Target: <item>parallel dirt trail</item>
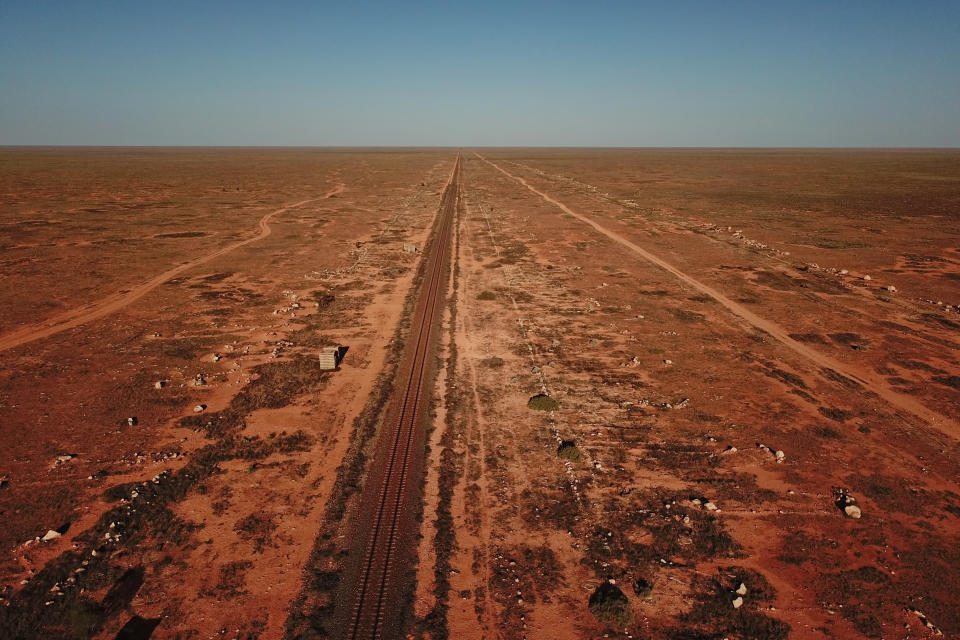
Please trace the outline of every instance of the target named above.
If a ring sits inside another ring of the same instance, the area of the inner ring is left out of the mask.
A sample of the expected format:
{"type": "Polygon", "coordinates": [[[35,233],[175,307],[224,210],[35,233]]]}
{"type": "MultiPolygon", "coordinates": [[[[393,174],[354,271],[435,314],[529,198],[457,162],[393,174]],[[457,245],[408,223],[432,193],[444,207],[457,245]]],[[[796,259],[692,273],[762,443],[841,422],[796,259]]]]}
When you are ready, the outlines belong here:
{"type": "Polygon", "coordinates": [[[267,214],[260,219],[258,225],[260,231],[257,235],[204,255],[172,268],[129,290],[115,293],[83,307],[72,309],[57,315],[37,325],[27,326],[0,337],[0,352],[62,332],[111,314],[127,306],[181,273],[245,246],[264,239],[273,233],[268,223],[275,216],[317,200],[329,198],[343,192],[346,187],[342,183],[320,198],[312,198],[288,205],[267,214]]]}
{"type": "Polygon", "coordinates": [[[670,273],[693,288],[711,297],[729,311],[754,327],[766,333],[796,353],[822,368],[828,369],[854,380],[896,408],[921,419],[950,437],[957,437],[955,426],[948,418],[931,410],[917,400],[897,392],[883,380],[858,368],[839,361],[791,338],[783,328],[771,321],[761,317],[708,285],[699,281],[621,235],[601,225],[590,218],[571,209],[561,202],[534,187],[522,178],[511,173],[479,154],[474,154],[479,158],[508,177],[568,214],[587,224],[597,231],[634,252],[646,260],[670,273]]]}

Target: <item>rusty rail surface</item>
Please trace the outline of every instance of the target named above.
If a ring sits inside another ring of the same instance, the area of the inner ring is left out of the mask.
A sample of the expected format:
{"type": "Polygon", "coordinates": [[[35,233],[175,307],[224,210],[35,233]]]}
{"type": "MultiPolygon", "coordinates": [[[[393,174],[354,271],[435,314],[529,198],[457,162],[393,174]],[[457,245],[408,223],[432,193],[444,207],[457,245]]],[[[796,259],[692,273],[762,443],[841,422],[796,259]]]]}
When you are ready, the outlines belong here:
{"type": "Polygon", "coordinates": [[[391,637],[399,634],[400,600],[404,590],[404,575],[416,541],[415,500],[423,467],[423,439],[417,424],[426,394],[436,326],[440,315],[442,293],[446,280],[451,238],[460,185],[461,159],[459,153],[450,180],[442,194],[435,236],[427,255],[423,283],[414,313],[409,338],[398,369],[394,393],[387,406],[378,448],[371,463],[361,502],[358,521],[357,542],[362,552],[353,587],[353,602],[343,637],[353,640],[391,637]]]}

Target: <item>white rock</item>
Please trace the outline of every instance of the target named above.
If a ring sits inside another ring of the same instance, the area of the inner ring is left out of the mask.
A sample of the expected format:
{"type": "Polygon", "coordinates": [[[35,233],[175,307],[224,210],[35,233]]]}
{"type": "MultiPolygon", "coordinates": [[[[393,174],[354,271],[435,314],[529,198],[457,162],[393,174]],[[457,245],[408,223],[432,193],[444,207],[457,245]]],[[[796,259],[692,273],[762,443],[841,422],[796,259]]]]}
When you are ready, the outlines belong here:
{"type": "Polygon", "coordinates": [[[732,602],[734,609],[738,609],[743,605],[744,601],[742,597],[738,595],[732,602]]]}
{"type": "Polygon", "coordinates": [[[869,281],[871,280],[871,276],[867,275],[865,275],[861,278],[865,281],[869,281]]]}
{"type": "Polygon", "coordinates": [[[62,534],[54,530],[48,530],[48,532],[42,537],[42,541],[46,542],[54,540],[62,536],[62,534]]]}
{"type": "Polygon", "coordinates": [[[777,464],[778,463],[780,463],[784,462],[785,458],[785,454],[782,450],[778,450],[774,453],[777,464]]]}
{"type": "Polygon", "coordinates": [[[844,507],[844,512],[846,516],[853,519],[857,519],[861,518],[862,513],[860,508],[854,504],[849,504],[844,507]]]}
{"type": "Polygon", "coordinates": [[[206,409],[206,405],[204,404],[201,404],[194,406],[193,411],[196,413],[202,412],[206,409]]]}
{"type": "Polygon", "coordinates": [[[717,507],[714,503],[710,502],[706,502],[703,506],[706,510],[711,511],[718,511],[717,507]]]}
{"type": "Polygon", "coordinates": [[[746,595],[748,591],[746,585],[742,582],[736,592],[738,595],[742,596],[746,595]]]}

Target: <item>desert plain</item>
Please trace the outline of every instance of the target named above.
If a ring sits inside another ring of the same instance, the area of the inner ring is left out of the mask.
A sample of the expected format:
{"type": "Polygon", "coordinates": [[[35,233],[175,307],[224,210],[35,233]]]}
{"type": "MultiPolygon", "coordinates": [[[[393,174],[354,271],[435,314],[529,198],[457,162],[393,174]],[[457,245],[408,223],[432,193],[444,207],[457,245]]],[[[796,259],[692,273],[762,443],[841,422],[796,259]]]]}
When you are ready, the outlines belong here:
{"type": "Polygon", "coordinates": [[[408,563],[398,572],[400,606],[387,612],[398,636],[419,639],[732,638],[960,638],[960,152],[947,150],[673,149],[447,149],[5,148],[0,157],[0,638],[339,638],[355,539],[366,527],[360,506],[425,273],[445,191],[457,195],[423,408],[408,563]],[[337,371],[321,369],[317,354],[333,344],[347,348],[337,371]]]}

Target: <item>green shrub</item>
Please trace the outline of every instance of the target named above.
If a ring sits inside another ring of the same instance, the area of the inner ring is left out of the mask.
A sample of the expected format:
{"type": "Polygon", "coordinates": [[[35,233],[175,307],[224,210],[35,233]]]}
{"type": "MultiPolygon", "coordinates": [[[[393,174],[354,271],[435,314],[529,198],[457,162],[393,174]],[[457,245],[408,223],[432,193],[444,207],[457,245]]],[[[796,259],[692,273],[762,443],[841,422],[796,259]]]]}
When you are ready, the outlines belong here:
{"type": "Polygon", "coordinates": [[[558,402],[545,394],[538,394],[531,397],[528,401],[528,408],[545,411],[551,411],[559,409],[560,406],[558,402]]]}
{"type": "Polygon", "coordinates": [[[581,452],[573,440],[565,440],[559,445],[557,454],[561,459],[565,459],[574,462],[578,462],[581,458],[581,452]]]}
{"type": "Polygon", "coordinates": [[[483,359],[480,363],[483,366],[491,368],[499,368],[503,367],[504,363],[503,359],[495,356],[483,359]]]}
{"type": "Polygon", "coordinates": [[[496,294],[487,290],[485,290],[476,295],[476,300],[493,300],[496,298],[496,294]]]}

